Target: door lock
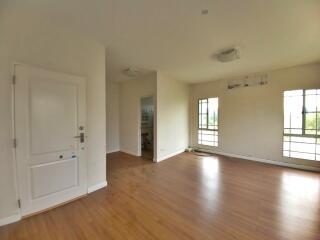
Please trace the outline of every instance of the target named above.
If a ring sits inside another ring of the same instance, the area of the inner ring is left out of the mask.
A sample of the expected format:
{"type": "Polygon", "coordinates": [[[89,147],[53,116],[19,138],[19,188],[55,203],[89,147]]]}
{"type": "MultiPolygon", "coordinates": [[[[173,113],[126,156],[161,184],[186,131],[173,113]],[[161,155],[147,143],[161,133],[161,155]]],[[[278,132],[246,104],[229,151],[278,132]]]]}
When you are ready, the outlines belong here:
{"type": "Polygon", "coordinates": [[[84,143],[84,139],[85,137],[84,133],[80,133],[80,135],[78,136],[73,137],[75,138],[79,138],[80,139],[80,143],[84,143]]]}

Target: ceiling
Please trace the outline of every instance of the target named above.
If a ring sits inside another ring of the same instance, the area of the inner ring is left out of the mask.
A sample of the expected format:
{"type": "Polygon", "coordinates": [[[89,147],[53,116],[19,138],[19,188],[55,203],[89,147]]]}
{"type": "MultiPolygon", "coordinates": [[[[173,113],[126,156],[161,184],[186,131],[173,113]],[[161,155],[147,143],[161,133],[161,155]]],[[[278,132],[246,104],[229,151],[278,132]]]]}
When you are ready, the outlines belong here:
{"type": "Polygon", "coordinates": [[[151,0],[36,0],[29,0],[18,3],[31,5],[37,12],[44,12],[46,16],[59,24],[68,25],[78,31],[88,34],[107,47],[108,76],[111,80],[120,81],[127,79],[121,72],[125,68],[130,67],[137,68],[147,71],[155,70],[164,72],[179,80],[192,83],[236,76],[252,73],[266,71],[320,61],[320,0],[151,0]],[[241,59],[228,63],[221,63],[216,61],[213,56],[222,49],[235,46],[241,48],[241,59]],[[203,9],[208,9],[208,15],[201,15],[203,9]]]}

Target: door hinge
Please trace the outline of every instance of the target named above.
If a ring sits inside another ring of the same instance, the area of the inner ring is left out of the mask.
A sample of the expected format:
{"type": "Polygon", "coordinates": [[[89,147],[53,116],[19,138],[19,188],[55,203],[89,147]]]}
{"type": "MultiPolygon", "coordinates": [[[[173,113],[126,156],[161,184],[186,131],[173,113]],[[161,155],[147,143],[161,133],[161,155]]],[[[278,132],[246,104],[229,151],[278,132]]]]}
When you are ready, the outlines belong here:
{"type": "Polygon", "coordinates": [[[19,198],[17,202],[18,202],[18,207],[21,208],[21,200],[19,198]]]}
{"type": "Polygon", "coordinates": [[[13,75],[12,80],[12,84],[15,85],[16,83],[16,77],[17,76],[13,75]]]}
{"type": "Polygon", "coordinates": [[[13,148],[17,148],[17,139],[13,139],[13,148]]]}

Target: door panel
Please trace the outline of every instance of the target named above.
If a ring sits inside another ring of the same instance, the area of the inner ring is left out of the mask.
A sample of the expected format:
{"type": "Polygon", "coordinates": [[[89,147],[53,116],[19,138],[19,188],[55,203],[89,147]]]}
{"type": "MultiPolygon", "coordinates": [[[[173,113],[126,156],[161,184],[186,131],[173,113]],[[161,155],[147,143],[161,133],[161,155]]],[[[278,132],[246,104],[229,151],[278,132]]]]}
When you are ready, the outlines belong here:
{"type": "Polygon", "coordinates": [[[56,162],[38,165],[31,167],[31,177],[32,195],[32,199],[36,199],[45,196],[74,187],[78,186],[78,161],[76,158],[70,159],[56,162]]]}
{"type": "Polygon", "coordinates": [[[73,150],[76,149],[76,142],[73,137],[77,135],[77,85],[65,82],[53,81],[43,81],[40,79],[35,78],[30,80],[30,87],[31,91],[30,98],[30,120],[31,140],[30,138],[31,147],[30,151],[32,155],[41,154],[59,151],[73,150]]]}
{"type": "Polygon", "coordinates": [[[60,73],[52,72],[37,68],[21,65],[15,65],[16,82],[15,87],[15,125],[17,142],[16,155],[18,172],[19,192],[21,200],[21,211],[23,216],[49,208],[87,193],[86,178],[87,169],[85,155],[85,143],[80,143],[78,136],[86,131],[85,122],[85,79],[80,77],[60,73]]]}

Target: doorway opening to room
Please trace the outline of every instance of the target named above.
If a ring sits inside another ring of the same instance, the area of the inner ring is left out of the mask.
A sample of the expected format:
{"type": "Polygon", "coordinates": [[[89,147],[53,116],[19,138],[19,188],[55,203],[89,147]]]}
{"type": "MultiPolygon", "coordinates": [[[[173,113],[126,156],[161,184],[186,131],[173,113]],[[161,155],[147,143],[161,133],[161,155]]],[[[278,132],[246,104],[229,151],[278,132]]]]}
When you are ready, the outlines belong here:
{"type": "Polygon", "coordinates": [[[141,148],[141,155],[143,158],[153,160],[154,156],[154,100],[152,96],[148,97],[141,98],[141,103],[140,126],[141,132],[140,130],[141,148]]]}

